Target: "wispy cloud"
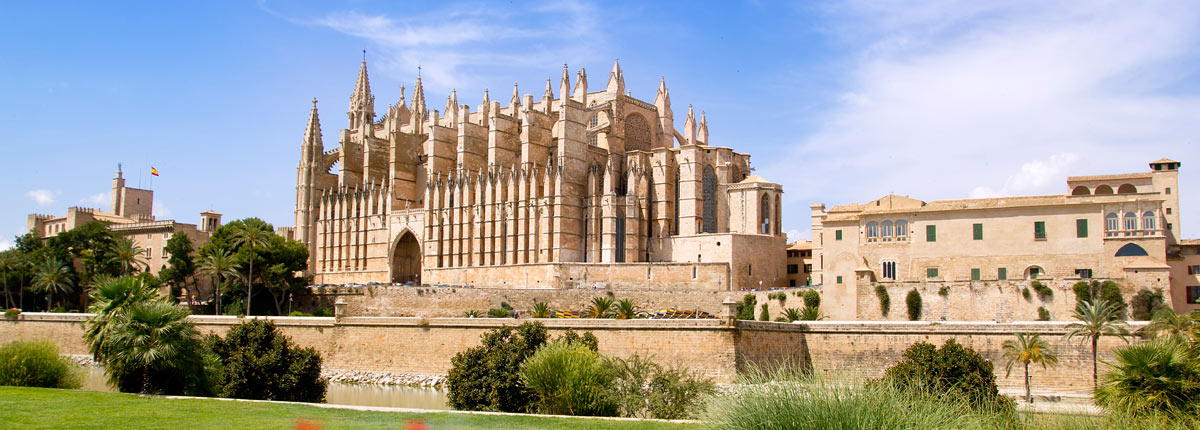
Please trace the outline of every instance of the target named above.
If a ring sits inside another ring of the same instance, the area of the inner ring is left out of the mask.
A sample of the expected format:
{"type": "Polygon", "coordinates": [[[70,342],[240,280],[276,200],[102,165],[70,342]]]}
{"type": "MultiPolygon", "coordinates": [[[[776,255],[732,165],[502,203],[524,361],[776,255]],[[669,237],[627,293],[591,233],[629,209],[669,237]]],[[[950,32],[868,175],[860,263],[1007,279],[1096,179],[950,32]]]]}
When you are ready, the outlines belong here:
{"type": "Polygon", "coordinates": [[[0,238],[0,250],[6,250],[11,249],[14,245],[14,243],[12,239],[8,238],[0,238]]]}
{"type": "Polygon", "coordinates": [[[922,4],[871,1],[840,3],[830,8],[831,34],[856,53],[841,100],[821,121],[817,130],[793,143],[791,160],[780,160],[762,167],[765,177],[780,178],[789,192],[788,225],[806,226],[809,202],[839,203],[868,200],[892,191],[926,200],[981,195],[1064,193],[1067,174],[1114,173],[1145,170],[1148,162],[1165,155],[1179,160],[1200,158],[1200,145],[1194,145],[1200,117],[1200,95],[1177,91],[1194,78],[1200,54],[1200,5],[1174,2],[1009,2],[945,1],[922,4]],[[796,160],[803,160],[805,169],[796,169],[796,160]]]}
{"type": "Polygon", "coordinates": [[[543,68],[564,62],[591,60],[605,45],[604,32],[598,28],[596,18],[600,14],[591,3],[575,0],[529,4],[520,3],[499,9],[490,4],[445,7],[416,14],[391,15],[361,12],[354,10],[333,12],[313,18],[297,18],[269,8],[260,1],[260,8],[298,24],[325,27],[366,41],[370,46],[375,69],[401,80],[411,79],[421,65],[425,84],[435,88],[470,87],[482,74],[525,67],[543,68]]]}
{"type": "Polygon", "coordinates": [[[37,189],[26,192],[27,196],[31,198],[38,206],[46,207],[54,203],[57,193],[44,189],[37,189]]]}
{"type": "Polygon", "coordinates": [[[111,191],[109,192],[103,192],[87,196],[79,200],[79,203],[88,207],[103,207],[106,205],[111,203],[111,191]]]}
{"type": "Polygon", "coordinates": [[[154,200],[152,206],[152,211],[156,219],[168,219],[172,216],[172,212],[170,208],[166,206],[162,200],[154,200]]]}

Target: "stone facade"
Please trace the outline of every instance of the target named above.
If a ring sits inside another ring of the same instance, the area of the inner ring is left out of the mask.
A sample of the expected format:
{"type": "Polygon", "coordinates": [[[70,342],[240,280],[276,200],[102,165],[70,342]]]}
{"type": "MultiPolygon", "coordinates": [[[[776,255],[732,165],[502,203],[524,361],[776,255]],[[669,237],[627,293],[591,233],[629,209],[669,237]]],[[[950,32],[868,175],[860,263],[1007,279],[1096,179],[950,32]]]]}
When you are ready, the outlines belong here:
{"type": "Polygon", "coordinates": [[[1171,267],[1171,279],[1172,283],[1171,298],[1177,312],[1187,312],[1200,310],[1200,239],[1190,239],[1180,241],[1179,254],[1169,255],[1168,263],[1171,267]]]}
{"type": "MultiPolygon", "coordinates": [[[[1183,287],[1171,274],[1168,256],[1179,254],[1179,224],[1178,161],[1163,159],[1150,163],[1151,172],[1067,178],[1067,194],[924,202],[904,196],[889,195],[868,203],[836,206],[827,210],[823,204],[812,204],[814,282],[822,285],[824,310],[834,319],[874,319],[880,315],[864,302],[872,302],[876,285],[922,284],[921,289],[939,291],[941,287],[982,289],[987,284],[1003,290],[1011,281],[1037,279],[1066,285],[1087,278],[1116,280],[1130,295],[1143,288],[1162,288],[1171,303],[1183,287]]],[[[1029,318],[1024,310],[1005,317],[1001,302],[991,302],[980,309],[988,318],[997,311],[1000,320],[1029,318]]],[[[893,295],[893,307],[903,307],[903,295],[893,295]]],[[[1188,308],[1176,304],[1176,311],[1188,308]]]]}
{"type": "Polygon", "coordinates": [[[787,249],[786,263],[787,265],[786,270],[788,282],[788,287],[793,287],[811,285],[812,280],[811,276],[812,268],[812,241],[798,241],[789,245],[787,249]]]}
{"type": "MultiPolygon", "coordinates": [[[[783,249],[787,246],[779,224],[782,187],[751,174],[750,156],[709,143],[707,119],[702,111],[698,122],[690,105],[682,131],[675,128],[669,92],[663,80],[652,104],[627,95],[622,69],[615,62],[603,90],[589,92],[586,71],[579,69],[573,86],[565,66],[556,96],[550,79],[540,100],[514,89],[509,102],[492,101],[487,91],[474,111],[452,91],[443,111],[427,109],[423,85],[419,76],[409,105],[402,87],[400,99],[376,119],[365,59],[349,103],[348,127],[339,132],[337,148],[325,149],[315,99],[302,144],[298,170],[294,236],[310,248],[310,269],[317,284],[387,282],[551,285],[574,273],[608,269],[585,267],[592,264],[657,263],[716,263],[728,266],[724,289],[786,286],[783,249]],[[557,269],[516,274],[505,266],[554,264],[557,269]]],[[[614,282],[633,282],[638,276],[615,277],[614,282]]]]}
{"type": "MultiPolygon", "coordinates": [[[[731,383],[739,372],[751,365],[770,366],[788,360],[821,372],[876,377],[901,358],[902,352],[917,341],[939,344],[951,338],[978,351],[983,357],[1002,366],[1002,342],[1013,338],[1015,333],[1040,333],[1060,359],[1058,366],[1049,370],[1033,369],[1035,392],[1087,392],[1091,387],[1091,348],[1064,338],[1066,322],[1018,323],[840,322],[771,323],[740,321],[732,326],[721,320],[626,320],[550,319],[541,321],[555,337],[567,329],[592,332],[598,338],[600,353],[624,357],[635,353],[652,356],[660,364],[681,365],[720,382],[731,383]]],[[[477,345],[483,331],[522,322],[510,319],[347,317],[343,318],[267,317],[298,345],[315,348],[322,356],[325,369],[393,372],[405,374],[446,374],[454,354],[477,345]]],[[[57,343],[63,354],[87,354],[81,324],[90,314],[25,313],[19,321],[0,321],[0,344],[19,339],[45,339],[57,343]]],[[[193,320],[204,333],[222,333],[244,320],[225,316],[192,316],[193,320]]],[[[1112,349],[1126,344],[1116,337],[1103,336],[1099,343],[1099,360],[1110,362],[1112,349]]],[[[1007,376],[1001,371],[996,373],[1001,387],[1011,389],[1023,386],[1020,371],[1007,376]]],[[[1134,324],[1136,330],[1145,324],[1134,324]]]]}

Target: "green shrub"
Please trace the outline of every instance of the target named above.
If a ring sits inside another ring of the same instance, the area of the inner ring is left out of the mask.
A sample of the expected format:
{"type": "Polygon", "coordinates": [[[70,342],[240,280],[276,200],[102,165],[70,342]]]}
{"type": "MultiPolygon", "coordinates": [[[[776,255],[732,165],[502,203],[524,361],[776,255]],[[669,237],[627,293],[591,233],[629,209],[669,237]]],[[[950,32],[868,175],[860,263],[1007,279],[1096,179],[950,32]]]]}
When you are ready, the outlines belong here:
{"type": "Polygon", "coordinates": [[[822,317],[819,309],[814,307],[807,307],[807,306],[800,311],[800,320],[807,321],[816,321],[822,319],[822,317]]]}
{"type": "Polygon", "coordinates": [[[819,308],[820,304],[820,294],[816,291],[811,289],[803,291],[803,299],[805,307],[819,308]]]}
{"type": "Polygon", "coordinates": [[[586,332],[582,335],[577,334],[574,330],[568,328],[558,340],[570,344],[582,346],[594,352],[598,352],[598,339],[590,332],[586,332]]]}
{"type": "Polygon", "coordinates": [[[11,308],[6,310],[4,315],[6,320],[14,320],[18,319],[21,313],[20,309],[11,308]]]}
{"type": "Polygon", "coordinates": [[[1133,320],[1144,321],[1152,319],[1154,313],[1164,308],[1165,299],[1161,288],[1157,288],[1153,291],[1143,287],[1130,301],[1130,313],[1133,320]]]}
{"type": "Polygon", "coordinates": [[[765,303],[761,305],[761,309],[759,317],[760,322],[761,321],[770,321],[770,317],[767,303],[765,303]]]}
{"type": "Polygon", "coordinates": [[[334,317],[334,313],[332,309],[324,308],[325,309],[320,309],[314,312],[311,316],[320,317],[334,317]]]}
{"type": "Polygon", "coordinates": [[[922,309],[922,298],[920,294],[916,289],[912,289],[907,293],[906,300],[908,318],[912,321],[917,321],[921,319],[922,309]]]}
{"type": "Polygon", "coordinates": [[[984,427],[972,425],[976,415],[964,402],[954,399],[940,399],[888,382],[864,384],[860,381],[843,378],[830,378],[822,373],[815,373],[799,368],[784,367],[768,372],[750,368],[741,378],[734,394],[712,397],[704,417],[708,428],[734,430],[786,429],[792,430],[861,429],[922,429],[943,430],[984,427]]]}
{"type": "Polygon", "coordinates": [[[302,311],[293,311],[288,314],[288,316],[293,317],[309,317],[313,316],[313,314],[304,312],[302,311]]]}
{"type": "Polygon", "coordinates": [[[60,356],[57,346],[48,340],[35,340],[31,341],[15,340],[0,347],[0,385],[52,388],[79,388],[82,384],[81,372],[67,359],[60,356]]]}
{"type": "Polygon", "coordinates": [[[465,311],[463,317],[468,318],[481,318],[483,314],[480,312],[476,310],[467,310],[469,311],[465,311]]]}
{"type": "Polygon", "coordinates": [[[650,358],[635,354],[625,359],[614,357],[606,359],[606,364],[613,372],[615,379],[610,387],[617,402],[622,416],[643,418],[674,419],[692,418],[700,412],[707,397],[715,393],[716,387],[711,381],[680,368],[666,368],[654,362],[650,358]]]}
{"type": "Polygon", "coordinates": [[[224,338],[211,334],[206,341],[213,355],[208,362],[213,366],[210,375],[219,396],[235,398],[309,402],[324,402],[327,383],[321,376],[322,357],[312,348],[299,348],[272,323],[264,320],[251,320],[230,328],[224,338]]]}
{"type": "Polygon", "coordinates": [[[519,366],[520,381],[533,393],[533,408],[540,413],[561,415],[616,416],[620,407],[609,388],[615,378],[614,372],[605,365],[601,357],[595,352],[581,345],[556,341],[541,347],[519,366]]]}
{"type": "Polygon", "coordinates": [[[1021,293],[1024,299],[1028,300],[1032,300],[1032,295],[1030,289],[1027,287],[1021,290],[1021,293]]]}
{"type": "Polygon", "coordinates": [[[756,296],[752,294],[745,294],[742,301],[741,301],[736,304],[737,319],[742,320],[754,320],[754,312],[757,302],[756,296]]]}
{"type": "Polygon", "coordinates": [[[1044,300],[1053,296],[1053,289],[1045,285],[1039,281],[1034,280],[1030,285],[1037,294],[1039,298],[1044,300]]]}
{"type": "Polygon", "coordinates": [[[964,399],[977,408],[1009,410],[1012,404],[1010,399],[999,394],[992,363],[984,358],[971,348],[960,345],[953,339],[949,339],[940,349],[927,342],[916,342],[904,352],[902,360],[886,370],[884,380],[904,387],[916,387],[931,395],[950,399],[959,398],[964,399]]]}
{"type": "Polygon", "coordinates": [[[1120,291],[1119,285],[1112,281],[1106,281],[1102,282],[1094,280],[1089,283],[1088,281],[1080,281],[1074,284],[1072,289],[1076,297],[1076,305],[1095,297],[1111,302],[1117,307],[1121,318],[1124,319],[1126,316],[1127,305],[1120,291]]]}
{"type": "Polygon", "coordinates": [[[886,288],[882,285],[876,285],[875,290],[877,296],[879,301],[882,315],[886,318],[890,311],[890,296],[886,288]]]}
{"type": "Polygon", "coordinates": [[[948,297],[948,296],[950,292],[950,287],[948,286],[943,286],[939,288],[938,294],[943,297],[948,297]]]}
{"type": "Polygon", "coordinates": [[[512,316],[508,309],[498,308],[493,308],[488,310],[488,317],[493,318],[508,318],[512,316]]]}
{"type": "Polygon", "coordinates": [[[783,292],[780,292],[775,294],[775,299],[779,302],[781,306],[785,304],[787,299],[787,294],[783,292]]]}
{"type": "Polygon", "coordinates": [[[488,331],[482,335],[480,346],[460,352],[452,358],[450,370],[446,380],[448,405],[456,409],[463,410],[484,410],[508,412],[530,412],[533,395],[522,381],[518,373],[521,363],[549,340],[545,327],[537,322],[527,322],[515,327],[503,327],[488,331]]]}
{"type": "Polygon", "coordinates": [[[797,321],[801,319],[801,310],[796,308],[785,308],[781,313],[780,319],[782,319],[782,322],[792,322],[797,321]]]}
{"type": "Polygon", "coordinates": [[[551,318],[552,313],[547,303],[543,302],[535,302],[533,307],[532,318],[551,318]]]}
{"type": "Polygon", "coordinates": [[[1102,375],[1100,384],[1095,391],[1096,404],[1115,412],[1137,416],[1157,413],[1178,416],[1195,415],[1200,407],[1200,358],[1190,354],[1185,344],[1173,338],[1159,338],[1151,341],[1118,348],[1113,351],[1114,360],[1110,371],[1102,375]]]}
{"type": "Polygon", "coordinates": [[[1038,321],[1050,321],[1051,317],[1050,312],[1044,307],[1038,307],[1038,321]]]}

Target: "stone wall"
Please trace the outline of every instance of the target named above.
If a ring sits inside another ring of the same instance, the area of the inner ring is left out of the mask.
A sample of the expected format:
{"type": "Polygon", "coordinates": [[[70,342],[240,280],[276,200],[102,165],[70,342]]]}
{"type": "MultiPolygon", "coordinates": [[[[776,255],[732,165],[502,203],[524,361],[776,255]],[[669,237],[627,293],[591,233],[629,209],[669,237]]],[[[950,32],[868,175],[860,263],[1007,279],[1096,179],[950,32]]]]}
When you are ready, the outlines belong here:
{"type": "MultiPolygon", "coordinates": [[[[1052,296],[1040,297],[1032,287],[1030,280],[994,281],[924,282],[892,282],[858,285],[856,297],[856,318],[861,321],[889,320],[908,321],[906,297],[910,290],[916,289],[922,297],[921,321],[1036,321],[1038,317],[1038,307],[1043,307],[1049,311],[1052,321],[1072,321],[1076,300],[1072,286],[1081,279],[1048,280],[1039,280],[1053,291],[1052,296]],[[890,312],[886,315],[882,314],[875,285],[882,285],[887,289],[890,300],[890,312]],[[1025,288],[1029,288],[1030,296],[1027,300],[1023,294],[1025,288]],[[942,288],[946,288],[946,296],[941,295],[942,288]]],[[[1127,304],[1136,293],[1127,282],[1118,281],[1127,304]]]]}
{"type": "MultiPolygon", "coordinates": [[[[663,364],[681,364],[723,383],[732,381],[738,371],[752,365],[768,365],[789,359],[818,371],[877,376],[898,359],[906,348],[919,340],[939,344],[950,338],[973,348],[996,364],[1001,387],[1016,388],[1022,384],[1019,371],[1005,377],[1000,345],[1018,332],[1041,333],[1061,360],[1057,368],[1032,370],[1035,391],[1085,391],[1090,388],[1091,364],[1088,347],[1064,340],[1066,323],[1054,322],[996,323],[978,322],[837,322],[771,323],[740,321],[734,329],[717,320],[539,320],[556,336],[568,328],[595,333],[602,353],[624,357],[634,353],[650,355],[663,364]]],[[[299,345],[315,347],[322,355],[328,369],[386,371],[396,373],[446,374],[453,354],[478,344],[482,332],[519,321],[504,319],[346,317],[340,318],[272,317],[276,324],[299,345]]],[[[0,344],[17,339],[48,339],[57,343],[65,354],[86,354],[81,324],[89,315],[73,314],[25,313],[20,321],[0,321],[0,344]]],[[[201,331],[221,333],[242,320],[235,317],[193,316],[201,331]]],[[[1111,349],[1124,344],[1120,339],[1104,337],[1100,343],[1100,360],[1111,360],[1111,349]]]]}
{"type": "Polygon", "coordinates": [[[467,285],[486,288],[555,288],[559,289],[596,288],[662,290],[690,289],[697,290],[729,289],[729,265],[724,263],[542,263],[479,267],[441,268],[428,268],[424,270],[428,283],[456,285],[467,285]]]}

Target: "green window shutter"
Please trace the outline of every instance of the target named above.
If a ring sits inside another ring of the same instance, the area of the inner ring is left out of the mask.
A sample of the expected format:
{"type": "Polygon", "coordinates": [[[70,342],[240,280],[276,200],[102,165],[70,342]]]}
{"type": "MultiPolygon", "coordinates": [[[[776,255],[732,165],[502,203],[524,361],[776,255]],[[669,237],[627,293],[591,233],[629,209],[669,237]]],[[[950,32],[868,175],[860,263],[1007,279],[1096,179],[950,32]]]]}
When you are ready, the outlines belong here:
{"type": "Polygon", "coordinates": [[[836,283],[838,284],[842,284],[842,276],[837,276],[836,279],[836,283]]]}
{"type": "Polygon", "coordinates": [[[974,240],[983,240],[983,225],[979,223],[973,224],[973,236],[974,240]]]}
{"type": "Polygon", "coordinates": [[[1046,239],[1045,223],[1044,221],[1035,221],[1035,239],[1046,239]]]}
{"type": "Polygon", "coordinates": [[[1088,238],[1088,226],[1087,219],[1077,219],[1077,238],[1088,238]]]}
{"type": "Polygon", "coordinates": [[[1007,273],[1006,268],[1002,267],[998,269],[998,279],[1001,280],[1006,280],[1007,278],[1007,273]]]}
{"type": "Polygon", "coordinates": [[[839,241],[842,240],[842,229],[841,231],[840,229],[835,231],[835,240],[839,241]]]}
{"type": "Polygon", "coordinates": [[[981,273],[979,268],[975,268],[971,269],[971,278],[973,281],[977,281],[981,280],[981,273]]]}
{"type": "Polygon", "coordinates": [[[926,225],[926,236],[927,242],[936,242],[936,225],[926,225]]]}
{"type": "Polygon", "coordinates": [[[927,278],[934,278],[938,277],[938,269],[936,268],[927,268],[927,278]]]}

